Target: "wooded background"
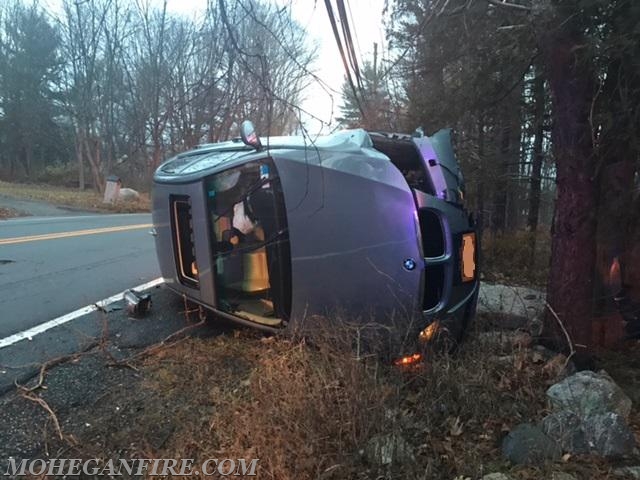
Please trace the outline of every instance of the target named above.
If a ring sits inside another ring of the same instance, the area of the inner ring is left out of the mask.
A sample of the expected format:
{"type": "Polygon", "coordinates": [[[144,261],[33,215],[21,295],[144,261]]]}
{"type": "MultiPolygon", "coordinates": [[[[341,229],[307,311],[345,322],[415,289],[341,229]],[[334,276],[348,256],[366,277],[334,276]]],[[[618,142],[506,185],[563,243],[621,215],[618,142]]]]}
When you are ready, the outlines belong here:
{"type": "Polygon", "coordinates": [[[640,304],[640,181],[639,177],[640,89],[640,3],[629,0],[548,0],[544,1],[460,0],[397,0],[389,3],[388,39],[394,56],[386,62],[364,63],[360,88],[343,87],[345,119],[349,124],[365,123],[371,129],[411,131],[422,125],[429,134],[443,127],[455,128],[458,152],[466,178],[468,205],[476,213],[483,240],[499,248],[488,251],[490,263],[498,261],[522,283],[550,265],[540,278],[546,282],[550,311],[547,325],[562,339],[561,322],[580,349],[613,344],[625,335],[637,335],[640,304]],[[551,232],[551,260],[541,244],[551,232]]]}
{"type": "MultiPolygon", "coordinates": [[[[324,6],[342,30],[348,76],[342,91],[340,120],[345,127],[411,132],[420,126],[429,134],[445,127],[453,128],[467,187],[467,207],[475,213],[488,256],[485,271],[497,265],[512,281],[548,283],[549,325],[562,338],[561,323],[575,343],[588,348],[611,343],[637,330],[640,295],[640,206],[639,153],[640,112],[640,4],[631,0],[388,0],[385,9],[388,48],[370,58],[356,58],[351,37],[357,35],[356,21],[347,29],[345,0],[309,1],[311,9],[324,6]]],[[[0,4],[0,177],[14,181],[54,181],[102,190],[105,174],[119,174],[130,185],[148,189],[150,176],[163,158],[201,143],[237,137],[237,122],[251,118],[262,135],[300,132],[301,101],[309,83],[320,81],[313,73],[314,52],[303,28],[292,19],[290,2],[271,4],[255,0],[210,0],[207,12],[199,19],[180,18],[143,0],[64,0],[62,12],[45,11],[36,3],[10,1],[0,4]]]]}
{"type": "Polygon", "coordinates": [[[36,3],[12,1],[0,4],[0,167],[4,178],[15,180],[63,179],[82,188],[88,185],[101,191],[105,175],[119,174],[127,183],[148,190],[150,175],[165,157],[204,142],[215,142],[237,136],[237,122],[250,117],[262,133],[279,134],[293,130],[300,93],[310,79],[306,68],[313,56],[302,29],[292,21],[289,12],[261,2],[211,2],[203,18],[194,20],[169,14],[165,8],[152,7],[148,0],[63,0],[63,12],[46,12],[36,3]]]}

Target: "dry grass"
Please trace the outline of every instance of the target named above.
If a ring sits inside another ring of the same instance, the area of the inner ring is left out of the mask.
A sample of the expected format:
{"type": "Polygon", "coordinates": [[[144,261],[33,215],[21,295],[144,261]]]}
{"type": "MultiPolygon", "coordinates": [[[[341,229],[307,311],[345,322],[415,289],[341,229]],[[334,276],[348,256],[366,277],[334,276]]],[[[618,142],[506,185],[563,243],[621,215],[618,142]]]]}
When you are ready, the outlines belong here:
{"type": "Polygon", "coordinates": [[[0,181],[0,194],[19,199],[39,201],[50,203],[54,205],[92,211],[124,213],[146,212],[150,211],[150,200],[148,194],[141,193],[139,201],[132,201],[124,203],[106,204],[102,202],[103,197],[97,192],[90,190],[80,191],[76,189],[39,184],[25,184],[0,181]]]}
{"type": "Polygon", "coordinates": [[[373,359],[356,361],[351,351],[327,342],[312,345],[280,338],[267,338],[251,333],[239,333],[233,336],[205,340],[191,339],[146,359],[142,369],[147,379],[146,386],[170,403],[180,399],[183,406],[175,411],[174,423],[177,427],[161,449],[152,453],[162,458],[259,458],[259,478],[308,479],[422,478],[426,479],[479,478],[484,474],[498,471],[507,472],[521,479],[551,478],[551,472],[560,470],[574,473],[580,478],[608,478],[610,467],[604,462],[588,457],[570,460],[565,463],[535,467],[510,467],[501,457],[500,446],[503,436],[518,423],[539,420],[545,413],[545,389],[556,380],[528,350],[519,350],[508,355],[471,339],[455,356],[436,356],[418,368],[400,370],[373,359]],[[400,435],[413,447],[416,461],[384,466],[368,464],[363,453],[371,437],[394,432],[400,435]]]}
{"type": "Polygon", "coordinates": [[[25,216],[25,213],[11,208],[0,207],[0,220],[18,217],[25,216]]]}
{"type": "Polygon", "coordinates": [[[487,279],[491,281],[497,281],[530,286],[545,286],[548,279],[549,262],[551,251],[551,242],[550,233],[544,229],[534,234],[527,231],[520,231],[494,236],[488,233],[482,238],[482,251],[483,259],[482,270],[487,279]],[[532,244],[535,239],[535,255],[532,256],[532,244]]]}

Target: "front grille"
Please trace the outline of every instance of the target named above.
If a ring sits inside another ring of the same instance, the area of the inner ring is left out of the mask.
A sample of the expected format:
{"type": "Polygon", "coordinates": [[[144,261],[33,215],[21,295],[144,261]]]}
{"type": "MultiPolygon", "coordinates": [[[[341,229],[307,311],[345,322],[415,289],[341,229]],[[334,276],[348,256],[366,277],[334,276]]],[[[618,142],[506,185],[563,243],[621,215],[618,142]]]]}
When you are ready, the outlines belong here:
{"type": "Polygon", "coordinates": [[[425,271],[425,277],[423,303],[423,311],[430,310],[438,306],[442,298],[445,281],[445,272],[444,265],[440,264],[438,265],[426,266],[425,271]]]}
{"type": "Polygon", "coordinates": [[[440,217],[437,213],[429,209],[423,208],[418,210],[418,215],[422,241],[423,255],[427,258],[439,257],[445,254],[445,241],[442,223],[440,217]]]}
{"type": "Polygon", "coordinates": [[[447,254],[447,244],[444,225],[440,212],[427,208],[422,208],[418,210],[418,215],[425,266],[424,286],[423,297],[423,311],[431,310],[441,305],[447,291],[446,285],[447,277],[447,271],[449,268],[450,258],[447,254]]]}
{"type": "Polygon", "coordinates": [[[170,200],[172,216],[171,216],[174,250],[177,271],[179,280],[184,284],[198,289],[199,282],[198,277],[198,270],[196,260],[190,199],[188,196],[171,196],[170,200]]]}

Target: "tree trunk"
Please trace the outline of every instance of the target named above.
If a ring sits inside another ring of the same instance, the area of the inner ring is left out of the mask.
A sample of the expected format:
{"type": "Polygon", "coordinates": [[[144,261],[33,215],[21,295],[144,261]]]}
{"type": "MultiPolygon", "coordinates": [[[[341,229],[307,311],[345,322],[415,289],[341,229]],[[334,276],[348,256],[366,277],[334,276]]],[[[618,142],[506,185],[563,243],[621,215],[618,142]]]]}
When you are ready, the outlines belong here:
{"type": "Polygon", "coordinates": [[[485,226],[485,191],[484,168],[483,168],[485,152],[485,148],[484,117],[481,115],[478,121],[478,155],[480,163],[479,174],[477,182],[477,196],[476,200],[477,222],[477,230],[479,239],[482,239],[485,226]]]}
{"type": "Polygon", "coordinates": [[[516,90],[505,100],[506,104],[499,110],[499,114],[501,129],[497,138],[499,155],[498,170],[495,180],[495,188],[493,200],[494,204],[492,220],[492,230],[494,234],[503,234],[510,226],[510,220],[509,215],[514,198],[514,179],[520,160],[520,144],[521,124],[519,112],[520,108],[520,90],[516,90]]]}
{"type": "Polygon", "coordinates": [[[495,189],[493,199],[493,209],[491,222],[492,232],[494,236],[504,233],[506,220],[507,200],[508,197],[507,192],[509,187],[508,170],[509,155],[508,155],[511,132],[511,127],[508,122],[508,119],[503,116],[501,121],[502,125],[498,138],[499,146],[499,154],[498,169],[494,185],[495,189]]]}
{"type": "Polygon", "coordinates": [[[94,185],[94,189],[98,191],[100,194],[104,193],[104,182],[102,177],[100,161],[100,143],[98,139],[90,140],[85,132],[84,139],[84,143],[85,151],[92,173],[94,185]],[[92,142],[95,146],[95,151],[92,150],[92,142]]]}
{"type": "Polygon", "coordinates": [[[162,161],[163,153],[162,144],[159,138],[154,137],[154,145],[152,155],[151,163],[149,171],[149,178],[153,178],[153,174],[162,161]]]}
{"type": "MultiPolygon", "coordinates": [[[[33,149],[31,144],[27,143],[24,148],[25,156],[25,172],[28,179],[31,179],[32,174],[33,154],[33,149]]],[[[29,142],[28,139],[27,142],[29,142]]]]}
{"type": "Polygon", "coordinates": [[[545,102],[544,77],[538,73],[533,83],[534,111],[534,136],[532,154],[532,163],[529,194],[529,204],[527,222],[527,227],[530,233],[529,240],[529,269],[534,268],[535,263],[537,231],[539,218],[541,195],[541,174],[544,155],[543,147],[544,133],[544,120],[545,102]]]}
{"type": "MultiPolygon", "coordinates": [[[[553,227],[551,263],[550,276],[547,289],[547,300],[564,325],[577,349],[592,349],[593,277],[595,262],[596,204],[596,190],[593,178],[594,172],[593,149],[589,116],[593,98],[594,72],[591,62],[586,56],[583,32],[575,15],[561,14],[555,17],[556,25],[546,29],[541,44],[552,97],[554,122],[552,128],[553,148],[557,171],[557,196],[553,227]]],[[[557,341],[564,342],[554,315],[548,314],[547,319],[547,330],[557,341]]]]}
{"type": "Polygon", "coordinates": [[[78,178],[79,190],[84,191],[85,189],[85,180],[84,161],[82,141],[77,132],[76,135],[75,145],[76,149],[76,154],[78,165],[78,178]]]}
{"type": "Polygon", "coordinates": [[[534,113],[534,129],[535,127],[532,156],[532,166],[530,182],[530,191],[527,224],[529,231],[535,234],[538,226],[539,215],[541,196],[541,173],[544,156],[543,148],[544,130],[544,111],[545,103],[544,80],[543,75],[538,75],[534,81],[533,86],[533,93],[535,106],[534,113]]]}

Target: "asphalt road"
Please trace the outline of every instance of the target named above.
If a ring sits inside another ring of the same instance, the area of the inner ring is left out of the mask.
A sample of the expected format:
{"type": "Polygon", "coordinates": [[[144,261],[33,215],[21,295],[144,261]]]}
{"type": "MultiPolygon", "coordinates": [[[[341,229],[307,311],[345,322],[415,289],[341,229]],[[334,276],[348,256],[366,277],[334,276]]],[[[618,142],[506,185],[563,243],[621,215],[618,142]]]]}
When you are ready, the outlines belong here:
{"type": "Polygon", "coordinates": [[[89,215],[54,217],[23,218],[1,221],[0,226],[0,339],[30,328],[135,286],[157,278],[159,274],[153,240],[149,234],[151,219],[150,214],[124,214],[120,215],[89,215]]]}

